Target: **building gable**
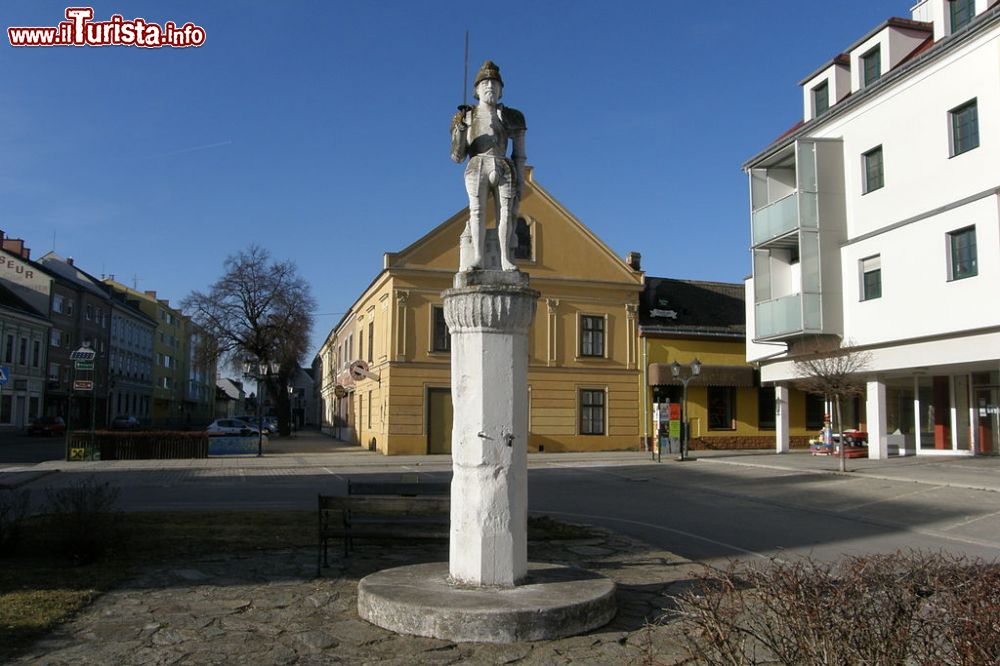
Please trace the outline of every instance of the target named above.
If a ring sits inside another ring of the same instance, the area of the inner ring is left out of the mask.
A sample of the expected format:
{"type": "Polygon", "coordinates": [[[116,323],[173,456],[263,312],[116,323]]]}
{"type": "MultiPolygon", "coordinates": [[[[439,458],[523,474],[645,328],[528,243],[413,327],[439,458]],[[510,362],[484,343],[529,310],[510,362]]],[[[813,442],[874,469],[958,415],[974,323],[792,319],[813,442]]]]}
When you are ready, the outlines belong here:
{"type": "MultiPolygon", "coordinates": [[[[573,279],[602,282],[641,284],[643,274],[632,270],[592,232],[546,191],[534,181],[533,170],[529,169],[520,214],[528,223],[532,248],[532,259],[516,260],[519,269],[530,274],[532,278],[573,279]]],[[[419,269],[454,273],[459,267],[459,239],[468,221],[469,211],[465,208],[400,252],[386,254],[385,269],[419,269]]],[[[487,227],[495,226],[495,217],[490,204],[487,215],[487,227]]]]}

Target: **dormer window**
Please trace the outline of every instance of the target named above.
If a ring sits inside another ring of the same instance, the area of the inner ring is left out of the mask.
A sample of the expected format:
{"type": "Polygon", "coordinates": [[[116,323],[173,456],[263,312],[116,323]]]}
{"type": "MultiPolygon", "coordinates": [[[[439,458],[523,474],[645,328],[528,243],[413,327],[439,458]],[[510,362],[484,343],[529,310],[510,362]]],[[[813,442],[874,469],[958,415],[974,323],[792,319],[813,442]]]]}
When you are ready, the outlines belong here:
{"type": "Polygon", "coordinates": [[[878,45],[861,57],[862,71],[862,87],[867,87],[879,79],[881,75],[881,51],[878,45]]]}
{"type": "Polygon", "coordinates": [[[829,107],[829,83],[825,81],[812,89],[813,104],[814,112],[814,117],[818,117],[828,111],[829,107]]]}
{"type": "Polygon", "coordinates": [[[949,0],[950,26],[952,34],[970,23],[974,17],[975,13],[975,0],[949,0]]]}

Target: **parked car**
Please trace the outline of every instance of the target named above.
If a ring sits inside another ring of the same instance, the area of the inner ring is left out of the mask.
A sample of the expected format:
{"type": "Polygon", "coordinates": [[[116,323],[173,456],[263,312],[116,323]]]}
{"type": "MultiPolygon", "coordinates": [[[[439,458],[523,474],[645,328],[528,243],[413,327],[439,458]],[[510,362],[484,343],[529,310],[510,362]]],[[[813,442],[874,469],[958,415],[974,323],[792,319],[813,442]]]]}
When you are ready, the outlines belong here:
{"type": "MultiPolygon", "coordinates": [[[[276,420],[272,420],[272,417],[265,417],[267,416],[261,418],[259,424],[261,429],[265,435],[270,435],[278,431],[276,420]]],[[[245,422],[253,426],[257,421],[255,416],[244,416],[233,417],[245,422]]]]}
{"type": "Polygon", "coordinates": [[[120,415],[112,419],[110,426],[112,430],[136,430],[140,427],[140,423],[136,417],[129,415],[120,415]]]}
{"type": "Polygon", "coordinates": [[[244,435],[258,435],[258,430],[248,423],[238,419],[217,419],[210,424],[206,429],[207,432],[214,433],[244,435]]]}
{"type": "Polygon", "coordinates": [[[66,430],[66,426],[65,422],[61,417],[56,416],[38,417],[30,423],[27,429],[28,436],[38,435],[55,436],[64,434],[66,430]]]}

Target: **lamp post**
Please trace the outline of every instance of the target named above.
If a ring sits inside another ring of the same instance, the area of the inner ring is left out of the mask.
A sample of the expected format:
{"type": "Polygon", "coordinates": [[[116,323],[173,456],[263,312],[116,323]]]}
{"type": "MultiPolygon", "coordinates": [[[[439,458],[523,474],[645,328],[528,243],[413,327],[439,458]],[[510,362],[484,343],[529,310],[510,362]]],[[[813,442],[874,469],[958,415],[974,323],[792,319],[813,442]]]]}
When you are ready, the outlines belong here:
{"type": "Polygon", "coordinates": [[[689,382],[700,374],[702,364],[696,357],[690,364],[688,373],[686,377],[682,376],[683,366],[675,360],[672,364],[671,369],[674,380],[681,382],[683,387],[682,400],[682,414],[681,423],[682,433],[680,448],[680,454],[677,460],[682,461],[687,460],[687,450],[689,438],[688,408],[687,391],[689,382]]]}
{"type": "Polygon", "coordinates": [[[262,419],[262,409],[261,380],[266,378],[270,374],[276,374],[280,366],[277,362],[267,362],[260,359],[248,358],[243,361],[244,376],[254,379],[256,384],[256,423],[258,431],[258,451],[257,456],[262,458],[262,440],[263,436],[262,419]]]}

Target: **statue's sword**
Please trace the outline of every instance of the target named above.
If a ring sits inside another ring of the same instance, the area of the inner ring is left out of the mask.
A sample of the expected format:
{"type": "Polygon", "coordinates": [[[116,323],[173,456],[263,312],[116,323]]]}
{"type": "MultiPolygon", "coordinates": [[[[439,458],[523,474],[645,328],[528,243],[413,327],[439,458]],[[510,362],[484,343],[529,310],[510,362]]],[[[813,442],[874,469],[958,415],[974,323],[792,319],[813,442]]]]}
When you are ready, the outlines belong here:
{"type": "Polygon", "coordinates": [[[462,105],[458,107],[459,111],[467,112],[470,108],[467,103],[467,94],[468,88],[467,84],[468,76],[469,41],[469,32],[467,29],[465,33],[464,58],[463,96],[463,101],[462,105]]]}

